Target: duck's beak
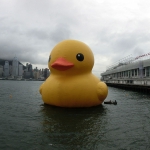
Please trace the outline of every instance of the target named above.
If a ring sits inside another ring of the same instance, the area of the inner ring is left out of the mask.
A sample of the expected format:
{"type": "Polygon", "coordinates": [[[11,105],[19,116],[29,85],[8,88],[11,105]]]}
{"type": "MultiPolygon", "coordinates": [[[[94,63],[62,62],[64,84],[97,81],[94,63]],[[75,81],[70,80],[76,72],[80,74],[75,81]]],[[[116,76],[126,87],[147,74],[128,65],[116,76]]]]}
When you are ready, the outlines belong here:
{"type": "Polygon", "coordinates": [[[52,68],[62,71],[69,69],[74,66],[74,64],[61,57],[62,58],[59,58],[53,63],[51,65],[52,68]]]}

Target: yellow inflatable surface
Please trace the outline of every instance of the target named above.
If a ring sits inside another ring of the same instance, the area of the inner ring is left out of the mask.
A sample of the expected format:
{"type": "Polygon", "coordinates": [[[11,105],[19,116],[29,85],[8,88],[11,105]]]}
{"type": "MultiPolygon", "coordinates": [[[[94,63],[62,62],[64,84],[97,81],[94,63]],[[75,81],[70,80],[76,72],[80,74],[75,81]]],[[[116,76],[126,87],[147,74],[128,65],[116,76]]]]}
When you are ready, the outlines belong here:
{"type": "Polygon", "coordinates": [[[49,57],[49,60],[48,65],[51,73],[49,77],[47,79],[40,87],[40,92],[42,96],[42,98],[45,104],[46,104],[63,107],[89,107],[99,105],[103,102],[106,97],[108,93],[108,90],[106,84],[102,82],[95,76],[91,73],[94,63],[94,58],[93,54],[91,50],[87,45],[82,42],[75,40],[66,40],[59,43],[53,48],[49,57]]]}

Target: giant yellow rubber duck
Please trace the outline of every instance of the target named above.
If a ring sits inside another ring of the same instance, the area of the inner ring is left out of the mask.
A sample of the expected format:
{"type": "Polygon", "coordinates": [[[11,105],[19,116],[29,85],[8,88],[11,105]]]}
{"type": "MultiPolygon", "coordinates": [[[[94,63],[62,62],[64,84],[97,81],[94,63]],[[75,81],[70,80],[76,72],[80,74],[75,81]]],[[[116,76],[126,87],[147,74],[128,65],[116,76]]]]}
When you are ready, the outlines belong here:
{"type": "Polygon", "coordinates": [[[48,65],[51,73],[50,75],[42,85],[41,85],[39,90],[42,96],[42,98],[45,104],[47,104],[62,107],[89,107],[99,105],[102,103],[107,96],[108,92],[108,89],[105,83],[100,81],[96,76],[91,73],[94,63],[94,58],[93,54],[91,50],[85,43],[75,40],[65,40],[59,43],[53,48],[49,57],[48,65]]]}

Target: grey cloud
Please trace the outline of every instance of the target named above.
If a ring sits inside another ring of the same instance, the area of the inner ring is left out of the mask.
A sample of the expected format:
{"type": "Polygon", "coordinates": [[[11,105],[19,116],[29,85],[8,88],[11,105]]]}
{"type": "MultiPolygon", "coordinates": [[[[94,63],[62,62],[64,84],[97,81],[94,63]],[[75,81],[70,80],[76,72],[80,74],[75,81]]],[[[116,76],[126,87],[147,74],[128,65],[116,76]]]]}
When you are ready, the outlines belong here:
{"type": "Polygon", "coordinates": [[[42,40],[48,40],[49,38],[49,32],[45,30],[41,29],[31,29],[27,31],[27,35],[25,35],[31,37],[36,38],[42,40]]]}
{"type": "Polygon", "coordinates": [[[127,50],[127,51],[135,46],[137,42],[137,40],[133,37],[127,36],[129,37],[124,37],[124,36],[123,34],[121,38],[120,36],[117,40],[116,38],[116,42],[115,40],[113,46],[114,44],[114,48],[122,50],[127,50]]]}
{"type": "MultiPolygon", "coordinates": [[[[2,5],[0,5],[0,10],[1,14],[0,21],[0,58],[12,59],[16,54],[19,60],[26,62],[30,62],[34,64],[43,64],[47,65],[48,56],[51,50],[56,44],[62,40],[69,39],[75,39],[80,40],[86,43],[92,50],[94,54],[99,56],[96,61],[100,61],[101,64],[105,66],[116,62],[121,59],[134,53],[140,55],[144,53],[149,52],[150,42],[150,34],[149,32],[150,28],[149,15],[148,17],[149,8],[146,9],[146,5],[140,9],[135,10],[135,14],[130,12],[134,7],[135,2],[131,5],[129,0],[128,0],[123,4],[127,6],[126,7],[119,5],[119,0],[112,3],[108,1],[104,3],[94,1],[87,0],[86,2],[80,1],[80,2],[73,0],[74,1],[66,0],[62,1],[50,0],[45,0],[41,2],[40,0],[35,0],[29,1],[23,0],[21,1],[15,0],[8,3],[8,1],[2,1],[2,5]],[[101,61],[101,56],[106,59],[101,61]],[[143,8],[145,10],[143,11],[148,13],[142,13],[143,8]]],[[[97,65],[95,69],[98,69],[97,65]]]]}
{"type": "Polygon", "coordinates": [[[28,62],[38,64],[44,64],[48,61],[46,60],[44,60],[38,56],[38,51],[36,54],[36,50],[28,46],[20,46],[16,44],[9,42],[5,41],[7,42],[0,42],[0,58],[4,59],[8,59],[11,60],[16,56],[18,59],[19,60],[22,62],[28,62]]]}
{"type": "Polygon", "coordinates": [[[70,34],[70,30],[68,25],[64,24],[61,24],[61,23],[57,25],[54,31],[52,31],[50,37],[51,35],[51,40],[55,42],[56,43],[57,43],[65,39],[69,39],[71,35],[70,34]]]}

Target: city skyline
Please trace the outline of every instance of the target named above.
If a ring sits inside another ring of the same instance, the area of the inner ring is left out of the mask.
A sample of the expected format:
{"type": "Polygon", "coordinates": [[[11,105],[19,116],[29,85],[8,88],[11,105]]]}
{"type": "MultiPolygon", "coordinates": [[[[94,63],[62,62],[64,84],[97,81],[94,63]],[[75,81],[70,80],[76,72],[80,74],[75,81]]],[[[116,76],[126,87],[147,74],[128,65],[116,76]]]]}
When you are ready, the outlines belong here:
{"type": "Polygon", "coordinates": [[[45,79],[49,76],[50,72],[48,68],[42,69],[38,69],[36,66],[33,70],[32,64],[28,63],[27,62],[25,66],[23,66],[23,64],[19,62],[16,56],[11,60],[6,60],[8,59],[4,60],[0,59],[0,78],[3,77],[3,78],[16,79],[20,79],[20,80],[24,78],[27,79],[45,79]]]}
{"type": "MultiPolygon", "coordinates": [[[[40,69],[44,69],[47,68],[47,69],[50,69],[48,68],[48,65],[45,65],[45,67],[43,68],[42,67],[39,67],[29,62],[22,62],[22,61],[18,60],[25,67],[27,63],[29,64],[31,64],[35,67],[33,67],[35,69],[37,67],[40,70],[40,69]],[[47,66],[47,67],[46,67],[47,66]]],[[[2,61],[8,61],[11,62],[13,59],[5,59],[4,58],[2,59],[1,57],[0,60],[2,60],[2,61]]],[[[13,56],[16,57],[16,56],[13,56]]],[[[40,66],[40,65],[39,66],[40,66]]]]}

